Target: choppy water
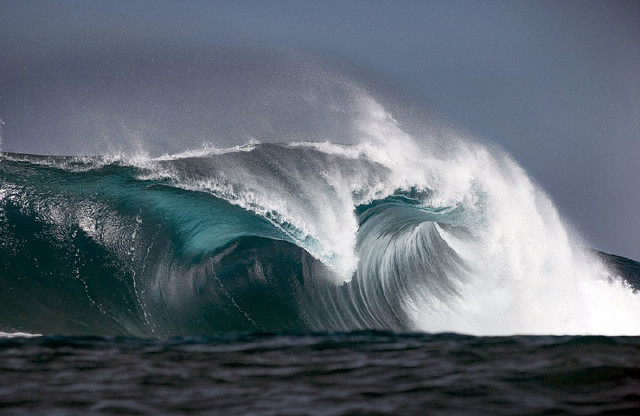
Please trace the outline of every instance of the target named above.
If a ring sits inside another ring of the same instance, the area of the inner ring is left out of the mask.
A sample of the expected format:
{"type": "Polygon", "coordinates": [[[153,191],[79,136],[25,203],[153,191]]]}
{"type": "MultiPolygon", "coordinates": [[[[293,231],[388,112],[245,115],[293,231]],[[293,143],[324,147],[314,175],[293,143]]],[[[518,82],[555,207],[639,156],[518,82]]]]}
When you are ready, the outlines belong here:
{"type": "Polygon", "coordinates": [[[359,332],[342,334],[228,334],[215,337],[179,338],[164,340],[121,338],[51,336],[50,337],[0,339],[0,413],[9,415],[26,414],[152,414],[303,415],[494,414],[585,414],[636,415],[640,410],[640,337],[474,337],[448,334],[434,335],[402,335],[380,332],[359,332]]]}

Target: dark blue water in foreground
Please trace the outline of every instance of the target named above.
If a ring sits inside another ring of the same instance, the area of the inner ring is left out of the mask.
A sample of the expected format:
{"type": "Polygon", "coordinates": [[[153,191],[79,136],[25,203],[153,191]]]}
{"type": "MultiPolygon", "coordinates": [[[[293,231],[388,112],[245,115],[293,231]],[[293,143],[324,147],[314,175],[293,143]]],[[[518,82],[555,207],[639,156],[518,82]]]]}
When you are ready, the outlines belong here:
{"type": "Polygon", "coordinates": [[[4,415],[33,414],[157,414],[294,415],[505,414],[581,414],[637,415],[640,411],[640,337],[474,337],[449,334],[435,335],[402,335],[380,332],[360,332],[340,334],[246,334],[234,333],[205,338],[148,339],[56,336],[0,340],[0,413],[4,415]]]}

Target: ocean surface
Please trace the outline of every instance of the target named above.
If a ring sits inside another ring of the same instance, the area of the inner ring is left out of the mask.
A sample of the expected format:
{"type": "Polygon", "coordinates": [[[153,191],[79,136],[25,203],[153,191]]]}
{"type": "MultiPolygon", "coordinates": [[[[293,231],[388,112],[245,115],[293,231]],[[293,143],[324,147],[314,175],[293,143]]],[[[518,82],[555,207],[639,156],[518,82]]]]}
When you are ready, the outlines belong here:
{"type": "Polygon", "coordinates": [[[354,145],[325,142],[251,143],[229,148],[206,147],[173,155],[113,154],[98,156],[39,156],[2,152],[0,162],[0,413],[5,414],[520,414],[640,414],[640,263],[589,249],[565,223],[547,196],[506,153],[461,140],[438,150],[426,141],[415,140],[377,103],[363,99],[358,128],[362,136],[354,145]]]}
{"type": "Polygon", "coordinates": [[[512,415],[569,414],[636,415],[640,406],[640,337],[477,337],[448,334],[397,334],[382,332],[353,332],[332,334],[312,333],[281,334],[255,333],[232,333],[211,337],[187,337],[162,340],[133,338],[51,336],[32,338],[0,339],[0,413],[8,415],[97,414],[343,415],[452,414],[479,415],[512,415]]]}

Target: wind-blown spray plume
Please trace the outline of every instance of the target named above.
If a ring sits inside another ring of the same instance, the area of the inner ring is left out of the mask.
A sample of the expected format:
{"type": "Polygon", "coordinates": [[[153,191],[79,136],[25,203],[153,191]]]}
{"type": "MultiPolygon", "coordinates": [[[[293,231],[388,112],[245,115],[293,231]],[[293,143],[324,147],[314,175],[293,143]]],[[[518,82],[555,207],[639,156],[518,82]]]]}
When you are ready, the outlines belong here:
{"type": "MultiPolygon", "coordinates": [[[[222,148],[209,144],[173,154],[125,156],[121,153],[91,157],[33,156],[5,153],[0,160],[0,278],[0,331],[11,332],[154,335],[203,334],[235,330],[272,330],[295,329],[335,331],[362,329],[402,331],[450,331],[477,334],[640,334],[640,296],[632,289],[633,277],[612,270],[571,236],[550,200],[509,156],[448,130],[441,132],[408,130],[368,90],[342,76],[326,77],[326,70],[313,88],[300,87],[291,91],[305,92],[305,118],[319,126],[333,114],[341,116],[323,139],[322,127],[296,136],[289,127],[280,143],[261,143],[257,133],[246,144],[222,148]],[[333,94],[319,98],[317,85],[330,85],[333,94]],[[314,106],[319,105],[318,121],[311,117],[314,106]]],[[[277,129],[272,124],[266,137],[277,138],[277,129]]]]}

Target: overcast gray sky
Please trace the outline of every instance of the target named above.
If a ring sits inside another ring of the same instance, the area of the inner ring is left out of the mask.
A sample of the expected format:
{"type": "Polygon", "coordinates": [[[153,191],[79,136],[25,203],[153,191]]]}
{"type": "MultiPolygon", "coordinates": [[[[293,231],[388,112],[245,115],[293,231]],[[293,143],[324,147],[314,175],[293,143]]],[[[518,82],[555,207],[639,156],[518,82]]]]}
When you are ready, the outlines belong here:
{"type": "Polygon", "coordinates": [[[484,139],[495,142],[512,154],[553,198],[564,217],[577,226],[596,248],[640,260],[640,33],[640,2],[636,1],[409,1],[405,2],[377,1],[323,2],[278,1],[180,2],[146,1],[0,1],[0,113],[5,124],[2,150],[33,152],[47,147],[11,129],[10,120],[16,113],[15,90],[16,65],[25,62],[49,62],[57,56],[73,56],[73,50],[89,50],[99,54],[101,49],[135,44],[175,50],[194,47],[261,47],[292,50],[336,61],[344,61],[381,76],[400,89],[435,108],[484,139]]]}

